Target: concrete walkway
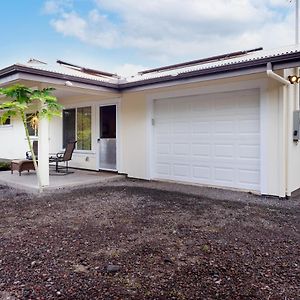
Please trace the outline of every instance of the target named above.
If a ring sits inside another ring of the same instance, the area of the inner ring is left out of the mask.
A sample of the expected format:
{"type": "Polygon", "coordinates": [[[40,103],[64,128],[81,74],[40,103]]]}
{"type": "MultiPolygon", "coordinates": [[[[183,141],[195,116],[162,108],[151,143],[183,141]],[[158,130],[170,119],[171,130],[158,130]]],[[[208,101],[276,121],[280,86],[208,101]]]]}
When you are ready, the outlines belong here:
{"type": "MultiPolygon", "coordinates": [[[[71,170],[75,172],[67,175],[62,174],[58,174],[52,171],[50,173],[50,186],[43,188],[43,192],[48,192],[61,189],[68,188],[92,186],[97,184],[102,183],[124,179],[124,176],[111,172],[100,172],[77,170],[71,170]]],[[[0,172],[0,185],[5,185],[22,190],[27,192],[38,193],[39,191],[37,179],[35,172],[23,172],[21,176],[16,171],[12,175],[10,171],[0,172]]]]}

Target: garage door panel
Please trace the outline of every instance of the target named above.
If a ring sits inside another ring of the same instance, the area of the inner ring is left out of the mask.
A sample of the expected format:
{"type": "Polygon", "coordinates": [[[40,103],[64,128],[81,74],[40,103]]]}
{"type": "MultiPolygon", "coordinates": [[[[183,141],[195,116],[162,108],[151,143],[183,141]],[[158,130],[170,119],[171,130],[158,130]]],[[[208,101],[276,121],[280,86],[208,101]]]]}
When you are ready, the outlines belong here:
{"type": "Polygon", "coordinates": [[[169,154],[167,155],[171,154],[171,145],[168,143],[158,143],[157,146],[157,153],[158,155],[163,154],[169,154]]]}
{"type": "Polygon", "coordinates": [[[191,123],[191,125],[192,133],[203,134],[210,134],[212,130],[213,127],[209,119],[208,120],[200,121],[197,120],[197,121],[192,120],[191,123]]]}
{"type": "Polygon", "coordinates": [[[175,101],[171,107],[171,109],[172,117],[179,118],[180,118],[184,115],[188,115],[190,112],[190,103],[188,102],[184,102],[179,99],[180,100],[175,100],[175,101]]]}
{"type": "Polygon", "coordinates": [[[260,111],[260,107],[259,94],[254,94],[252,95],[241,97],[238,99],[237,107],[240,113],[241,112],[243,114],[250,113],[254,113],[252,114],[259,113],[260,111]]]}
{"type": "Polygon", "coordinates": [[[162,117],[164,119],[169,116],[170,106],[168,102],[169,101],[156,101],[156,103],[154,107],[154,115],[158,118],[162,117]]]}
{"type": "Polygon", "coordinates": [[[172,132],[174,134],[180,133],[183,134],[187,134],[185,133],[189,132],[190,128],[190,123],[187,121],[173,121],[172,132]]]}
{"type": "Polygon", "coordinates": [[[260,128],[259,124],[259,120],[243,120],[239,121],[239,132],[242,133],[259,133],[260,128]]]}
{"type": "Polygon", "coordinates": [[[213,112],[213,106],[211,100],[212,99],[206,99],[203,101],[199,102],[198,99],[196,99],[191,101],[190,110],[191,108],[191,116],[203,116],[203,117],[211,115],[213,112]]]}
{"type": "Polygon", "coordinates": [[[201,179],[203,183],[203,181],[210,181],[212,177],[212,170],[211,166],[207,165],[196,165],[192,167],[192,178],[197,180],[201,179]]]}
{"type": "Polygon", "coordinates": [[[169,135],[171,131],[171,126],[170,122],[166,121],[157,121],[156,124],[156,134],[159,135],[169,135]]]}
{"type": "Polygon", "coordinates": [[[233,183],[234,181],[234,175],[235,173],[233,168],[231,167],[215,167],[214,170],[214,178],[216,182],[233,183]]]}
{"type": "Polygon", "coordinates": [[[235,156],[235,149],[234,145],[230,144],[215,144],[214,150],[214,154],[216,158],[234,158],[235,156]]]}
{"type": "Polygon", "coordinates": [[[239,182],[242,184],[246,184],[259,185],[260,178],[259,173],[259,169],[253,170],[242,169],[241,171],[240,169],[238,175],[239,173],[238,179],[239,177],[239,182]]]}
{"type": "Polygon", "coordinates": [[[170,169],[171,171],[171,164],[165,163],[160,163],[158,162],[156,166],[156,171],[158,175],[163,176],[170,176],[171,174],[170,169]]]}
{"type": "Polygon", "coordinates": [[[257,160],[257,159],[259,156],[260,152],[260,148],[258,144],[257,145],[245,144],[240,144],[238,150],[239,150],[238,153],[239,158],[249,159],[253,159],[257,160]]]}
{"type": "Polygon", "coordinates": [[[186,156],[190,154],[190,143],[174,143],[173,146],[173,154],[178,155],[184,155],[186,156]]]}
{"type": "Polygon", "coordinates": [[[252,119],[252,117],[256,119],[257,119],[258,115],[259,115],[260,111],[259,107],[255,108],[249,108],[245,109],[241,108],[237,110],[237,113],[240,118],[241,119],[251,117],[252,119]]]}
{"type": "Polygon", "coordinates": [[[191,147],[191,151],[192,159],[195,159],[195,157],[199,158],[200,157],[204,158],[205,156],[206,158],[210,157],[211,153],[211,148],[212,148],[210,144],[208,143],[193,143],[191,147]]]}
{"type": "Polygon", "coordinates": [[[259,190],[260,186],[260,125],[259,92],[255,90],[197,96],[183,98],[156,100],[154,104],[154,116],[155,120],[154,133],[154,178],[174,180],[255,190],[259,190]]]}
{"type": "Polygon", "coordinates": [[[224,121],[216,121],[215,124],[214,129],[216,134],[227,133],[228,133],[232,134],[234,131],[235,125],[234,121],[226,120],[228,121],[222,120],[224,121]]]}
{"type": "Polygon", "coordinates": [[[219,115],[232,115],[237,109],[236,104],[236,100],[231,98],[229,98],[225,100],[227,101],[223,101],[223,99],[218,99],[218,101],[215,101],[215,103],[214,110],[215,108],[214,114],[219,115]]]}
{"type": "Polygon", "coordinates": [[[184,164],[177,163],[173,164],[173,175],[178,177],[182,177],[186,178],[190,176],[190,165],[188,164],[184,164]]]}

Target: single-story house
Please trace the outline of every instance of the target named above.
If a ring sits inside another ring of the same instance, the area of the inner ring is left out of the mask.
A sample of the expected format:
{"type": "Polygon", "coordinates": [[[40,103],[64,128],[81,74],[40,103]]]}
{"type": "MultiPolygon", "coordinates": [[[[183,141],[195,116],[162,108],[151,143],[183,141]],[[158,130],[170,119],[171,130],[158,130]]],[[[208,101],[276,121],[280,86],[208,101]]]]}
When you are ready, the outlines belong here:
{"type": "MultiPolygon", "coordinates": [[[[77,147],[71,163],[71,167],[94,170],[114,170],[129,177],[150,180],[162,180],[229,188],[255,192],[259,194],[289,197],[292,192],[300,188],[300,146],[298,142],[298,129],[297,112],[299,108],[299,84],[290,82],[291,76],[299,76],[300,58],[300,46],[292,46],[268,51],[260,49],[237,52],[155,69],[143,71],[129,78],[121,78],[117,75],[78,66],[59,60],[54,67],[34,59],[25,64],[16,64],[0,70],[0,86],[6,86],[18,83],[31,87],[54,87],[57,98],[64,107],[63,117],[41,121],[38,131],[31,129],[32,140],[39,139],[39,158],[43,185],[49,184],[49,173],[47,167],[48,154],[61,151],[69,139],[77,139],[77,147]]],[[[28,148],[20,119],[12,119],[0,127],[0,157],[9,159],[23,158],[28,148]]]]}

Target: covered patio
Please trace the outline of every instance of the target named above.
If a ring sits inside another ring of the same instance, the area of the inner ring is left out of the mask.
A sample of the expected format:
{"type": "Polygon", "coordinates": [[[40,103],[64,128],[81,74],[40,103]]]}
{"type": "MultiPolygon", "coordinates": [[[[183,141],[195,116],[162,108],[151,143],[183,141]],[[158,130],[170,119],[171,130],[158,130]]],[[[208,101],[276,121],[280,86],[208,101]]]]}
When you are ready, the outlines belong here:
{"type": "MultiPolygon", "coordinates": [[[[6,69],[7,75],[13,74],[11,77],[7,76],[0,80],[0,85],[5,86],[18,83],[28,87],[42,89],[48,87],[55,88],[54,94],[63,107],[62,118],[56,116],[50,120],[46,118],[39,118],[38,129],[30,134],[31,142],[38,141],[38,166],[40,177],[40,184],[43,191],[68,187],[92,185],[97,183],[122,177],[112,172],[105,172],[100,170],[117,171],[117,167],[111,168],[104,168],[100,166],[100,141],[99,109],[101,105],[114,104],[118,101],[119,93],[110,82],[110,78],[105,80],[101,76],[84,73],[64,68],[51,71],[43,65],[36,64],[16,65],[6,69]],[[77,145],[70,161],[70,167],[89,171],[75,170],[74,173],[63,176],[54,172],[49,167],[49,156],[53,154],[64,153],[68,140],[76,141],[77,145]]],[[[2,126],[2,133],[1,138],[6,141],[1,148],[0,158],[12,160],[25,160],[25,152],[29,150],[21,120],[14,117],[7,126],[2,126]]],[[[40,190],[35,172],[23,172],[21,177],[17,171],[14,175],[9,172],[0,172],[0,184],[5,184],[25,190],[36,191],[40,190]]],[[[28,114],[36,114],[44,108],[38,104],[36,107],[32,107],[28,114]]]]}
{"type": "MultiPolygon", "coordinates": [[[[81,187],[94,186],[98,184],[107,182],[112,181],[120,180],[124,178],[124,176],[111,172],[100,172],[80,170],[71,170],[74,172],[67,175],[61,174],[54,174],[56,173],[50,169],[49,185],[43,187],[43,192],[49,192],[62,189],[69,188],[77,188],[81,187]]],[[[0,185],[4,185],[22,190],[27,192],[34,193],[38,193],[39,191],[38,183],[36,173],[33,171],[27,172],[23,172],[20,177],[17,171],[13,174],[9,171],[0,172],[0,185]]]]}

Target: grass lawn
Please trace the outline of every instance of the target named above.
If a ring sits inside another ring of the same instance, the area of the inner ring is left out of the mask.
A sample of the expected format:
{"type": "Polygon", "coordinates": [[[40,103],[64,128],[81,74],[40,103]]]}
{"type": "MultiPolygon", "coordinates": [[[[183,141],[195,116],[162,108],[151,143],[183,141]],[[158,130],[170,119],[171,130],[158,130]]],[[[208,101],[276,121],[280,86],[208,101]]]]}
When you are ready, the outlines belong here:
{"type": "Polygon", "coordinates": [[[134,299],[138,300],[147,299],[280,299],[284,300],[299,299],[300,291],[300,267],[299,206],[283,206],[264,205],[239,201],[221,201],[206,197],[139,186],[116,183],[112,186],[105,186],[59,193],[43,196],[33,196],[0,186],[0,299],[89,299],[134,299]]]}

